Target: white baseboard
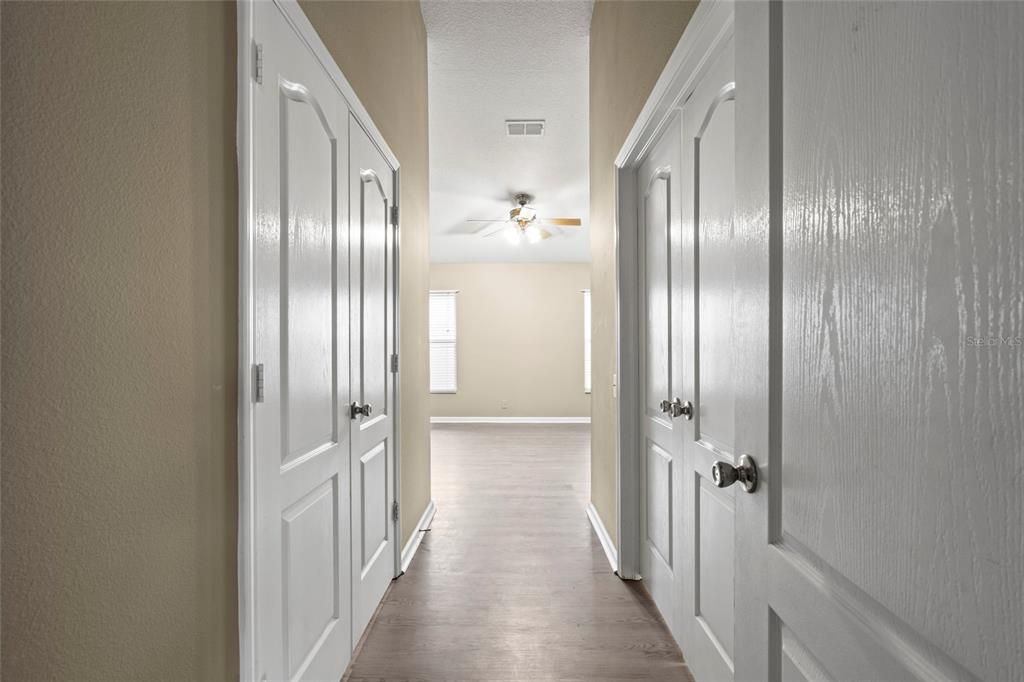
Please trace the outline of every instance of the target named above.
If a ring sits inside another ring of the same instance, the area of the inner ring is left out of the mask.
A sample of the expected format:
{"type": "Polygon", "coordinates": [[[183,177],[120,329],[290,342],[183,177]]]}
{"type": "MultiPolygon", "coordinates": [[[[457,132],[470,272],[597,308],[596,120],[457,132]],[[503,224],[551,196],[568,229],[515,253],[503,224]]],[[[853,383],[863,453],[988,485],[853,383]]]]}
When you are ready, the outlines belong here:
{"type": "Polygon", "coordinates": [[[594,531],[602,546],[614,573],[618,570],[617,557],[617,551],[605,526],[595,506],[590,502],[587,507],[586,512],[594,531]]]}
{"type": "Polygon", "coordinates": [[[424,535],[432,520],[436,512],[436,507],[435,503],[431,498],[416,526],[416,529],[402,550],[401,559],[401,570],[403,573],[408,570],[413,558],[421,543],[424,535]]]}
{"type": "Polygon", "coordinates": [[[590,424],[592,419],[588,416],[582,417],[495,417],[485,416],[481,417],[471,416],[435,416],[430,418],[432,424],[467,424],[472,423],[495,424],[590,424]]]}

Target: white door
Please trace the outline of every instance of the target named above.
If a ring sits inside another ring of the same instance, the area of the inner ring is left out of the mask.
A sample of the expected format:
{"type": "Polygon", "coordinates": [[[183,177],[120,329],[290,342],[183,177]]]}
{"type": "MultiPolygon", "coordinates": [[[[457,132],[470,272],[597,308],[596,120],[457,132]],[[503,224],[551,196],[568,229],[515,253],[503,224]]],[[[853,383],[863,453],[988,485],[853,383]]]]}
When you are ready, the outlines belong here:
{"type": "Polygon", "coordinates": [[[731,680],[735,645],[733,608],[735,487],[719,488],[711,474],[714,462],[737,463],[734,432],[736,385],[734,381],[734,364],[738,349],[734,344],[734,314],[735,249],[733,223],[734,199],[734,41],[727,39],[707,56],[706,69],[682,108],[682,189],[683,332],[684,396],[694,404],[694,418],[683,428],[684,446],[681,499],[683,531],[682,570],[678,572],[680,642],[688,664],[698,680],[731,680]]]}
{"type": "Polygon", "coordinates": [[[351,324],[352,328],[351,361],[351,397],[352,451],[351,462],[353,645],[358,641],[389,584],[395,576],[396,521],[394,514],[394,390],[392,364],[394,341],[395,230],[390,221],[393,192],[393,171],[354,116],[349,122],[351,146],[350,179],[351,324]]]}
{"type": "Polygon", "coordinates": [[[346,234],[348,109],[324,70],[273,3],[255,3],[254,28],[257,42],[263,45],[263,82],[254,86],[253,186],[255,229],[253,238],[254,330],[252,351],[255,364],[262,367],[262,395],[253,395],[254,509],[254,560],[257,674],[268,680],[339,680],[350,658],[349,491],[348,346],[348,255],[346,234]]]}
{"type": "Polygon", "coordinates": [[[683,418],[678,414],[682,385],[679,250],[680,216],[680,140],[678,123],[668,126],[638,171],[640,275],[641,349],[642,441],[641,445],[643,496],[641,507],[641,574],[646,587],[672,631],[679,638],[675,627],[676,575],[679,569],[681,506],[679,502],[682,439],[680,433],[683,418]]]}
{"type": "Polygon", "coordinates": [[[737,490],[736,674],[749,680],[1024,680],[1024,498],[1020,486],[1024,463],[1024,229],[1024,123],[1024,6],[1019,3],[936,3],[738,3],[736,11],[737,79],[737,229],[745,250],[736,276],[746,304],[738,337],[748,358],[736,370],[743,387],[736,409],[737,450],[754,456],[764,476],[753,495],[737,490]]]}

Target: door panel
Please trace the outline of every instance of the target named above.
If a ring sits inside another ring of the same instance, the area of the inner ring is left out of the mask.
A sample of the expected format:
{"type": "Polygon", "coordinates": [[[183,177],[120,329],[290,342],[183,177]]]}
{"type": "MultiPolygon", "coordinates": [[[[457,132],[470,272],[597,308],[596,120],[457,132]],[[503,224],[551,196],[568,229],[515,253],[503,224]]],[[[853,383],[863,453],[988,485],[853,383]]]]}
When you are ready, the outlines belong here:
{"type": "Polygon", "coordinates": [[[785,4],[768,9],[744,3],[736,7],[740,73],[757,85],[738,108],[738,130],[752,132],[737,157],[751,170],[739,187],[747,210],[740,229],[745,242],[756,245],[738,271],[743,287],[757,302],[741,335],[746,348],[771,359],[772,373],[741,371],[750,399],[736,421],[740,445],[765,465],[767,488],[738,498],[738,635],[748,644],[736,670],[745,679],[783,679],[796,671],[819,670],[832,679],[1024,679],[1024,604],[1019,595],[1024,566],[1024,504],[1014,472],[1024,467],[1024,356],[1021,352],[1024,268],[1020,111],[1024,102],[1024,8],[1016,3],[863,3],[785,4]]]}
{"type": "Polygon", "coordinates": [[[353,415],[351,471],[352,481],[353,546],[359,548],[352,555],[353,646],[357,643],[395,573],[396,523],[391,516],[394,497],[394,456],[393,389],[390,359],[394,349],[394,309],[393,304],[395,233],[388,219],[392,200],[392,173],[384,158],[354,117],[349,120],[351,147],[350,185],[351,195],[351,261],[352,291],[351,322],[354,342],[351,349],[352,394],[354,403],[371,406],[369,415],[353,415]]]}
{"type": "Polygon", "coordinates": [[[694,563],[696,567],[694,610],[704,631],[703,635],[720,646],[724,655],[731,660],[733,653],[733,583],[734,547],[732,542],[722,540],[734,537],[734,508],[727,496],[723,496],[707,477],[698,475],[696,489],[697,503],[695,527],[699,529],[694,563]]]}
{"type": "Polygon", "coordinates": [[[310,652],[316,650],[318,641],[342,615],[339,611],[341,596],[336,578],[339,570],[337,477],[334,477],[288,508],[282,513],[284,570],[286,588],[285,609],[287,656],[285,668],[290,676],[294,676],[310,652]]]}
{"type": "Polygon", "coordinates": [[[795,636],[787,627],[779,624],[780,674],[782,682],[831,682],[835,679],[829,675],[817,660],[795,636]]]}
{"type": "MultiPolygon", "coordinates": [[[[694,212],[698,285],[697,290],[698,307],[696,337],[699,373],[695,374],[700,401],[699,440],[718,445],[724,451],[732,452],[734,440],[734,409],[735,395],[733,371],[733,291],[735,270],[733,244],[734,148],[733,100],[707,102],[693,98],[685,110],[688,115],[693,108],[698,117],[688,123],[703,123],[707,126],[689,142],[694,156],[695,184],[698,199],[694,212]],[[708,118],[701,120],[699,108],[705,104],[708,118]]],[[[717,64],[700,86],[700,95],[716,94],[732,81],[731,67],[725,64],[717,64]]],[[[732,46],[731,42],[724,47],[723,61],[731,62],[732,46]]]]}
{"type": "Polygon", "coordinates": [[[649,416],[660,419],[663,414],[660,405],[671,394],[672,384],[671,370],[672,362],[670,342],[672,313],[671,308],[670,281],[671,227],[670,214],[672,207],[670,192],[673,188],[670,167],[661,167],[654,170],[644,202],[646,313],[645,337],[646,341],[646,409],[649,416]]]}
{"type": "Polygon", "coordinates": [[[281,418],[285,434],[285,463],[308,455],[318,448],[335,441],[337,411],[335,377],[336,368],[334,282],[336,224],[334,188],[338,187],[336,146],[332,134],[318,113],[319,102],[299,84],[283,84],[281,155],[284,160],[281,187],[281,210],[282,290],[280,315],[285,333],[281,346],[283,404],[287,411],[281,418]]]}
{"type": "Polygon", "coordinates": [[[362,284],[362,293],[359,299],[361,323],[359,370],[361,375],[360,387],[362,401],[381,406],[382,416],[388,410],[386,386],[389,373],[388,333],[390,329],[389,310],[387,303],[390,287],[388,282],[387,217],[389,198],[378,181],[383,181],[373,169],[361,168],[360,197],[361,219],[356,223],[361,251],[359,258],[362,284]]]}
{"type": "Polygon", "coordinates": [[[678,421],[662,408],[680,395],[681,381],[678,359],[680,353],[678,248],[679,238],[679,129],[677,124],[668,127],[640,168],[637,176],[640,201],[640,269],[642,286],[640,308],[643,312],[640,343],[642,384],[643,478],[641,572],[645,585],[671,629],[675,632],[676,573],[678,568],[680,507],[677,503],[681,462],[681,440],[678,421]]]}
{"type": "Polygon", "coordinates": [[[362,504],[360,516],[362,523],[361,551],[362,555],[361,575],[373,566],[379,554],[386,545],[388,538],[388,516],[387,509],[388,497],[387,452],[385,444],[381,443],[360,458],[360,497],[362,504]]]}
{"type": "Polygon", "coordinates": [[[733,676],[734,488],[718,489],[711,480],[712,465],[719,460],[735,465],[739,457],[734,448],[735,385],[733,380],[735,247],[733,225],[734,197],[734,125],[733,40],[723,40],[708,58],[709,65],[682,109],[683,181],[689,190],[683,193],[683,235],[682,256],[688,275],[683,284],[683,356],[694,371],[687,373],[686,392],[695,405],[696,415],[684,433],[683,479],[689,483],[684,491],[683,520],[684,563],[680,578],[682,646],[689,665],[698,679],[727,680],[733,676]]]}
{"type": "Polygon", "coordinates": [[[673,497],[672,474],[672,455],[652,443],[648,448],[647,467],[647,494],[646,498],[647,532],[646,538],[651,550],[657,553],[659,559],[671,570],[673,557],[672,546],[672,501],[673,497]]]}
{"type": "Polygon", "coordinates": [[[340,416],[340,396],[348,396],[348,375],[339,368],[339,357],[347,358],[348,306],[347,242],[338,210],[346,208],[346,104],[318,62],[275,4],[259,2],[254,9],[254,31],[264,46],[264,81],[254,87],[253,197],[256,221],[253,239],[254,329],[252,356],[263,368],[263,401],[255,403],[252,422],[255,492],[254,574],[256,583],[257,663],[260,675],[273,680],[339,679],[350,657],[348,468],[349,428],[340,416]]]}

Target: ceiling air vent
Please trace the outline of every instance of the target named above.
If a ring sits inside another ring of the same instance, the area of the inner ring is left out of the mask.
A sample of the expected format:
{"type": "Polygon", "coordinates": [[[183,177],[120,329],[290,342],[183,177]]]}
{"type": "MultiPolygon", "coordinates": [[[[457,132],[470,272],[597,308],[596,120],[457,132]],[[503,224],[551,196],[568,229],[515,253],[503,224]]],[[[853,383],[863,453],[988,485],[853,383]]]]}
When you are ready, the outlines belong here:
{"type": "Polygon", "coordinates": [[[545,120],[505,120],[508,136],[541,136],[544,134],[545,120]]]}

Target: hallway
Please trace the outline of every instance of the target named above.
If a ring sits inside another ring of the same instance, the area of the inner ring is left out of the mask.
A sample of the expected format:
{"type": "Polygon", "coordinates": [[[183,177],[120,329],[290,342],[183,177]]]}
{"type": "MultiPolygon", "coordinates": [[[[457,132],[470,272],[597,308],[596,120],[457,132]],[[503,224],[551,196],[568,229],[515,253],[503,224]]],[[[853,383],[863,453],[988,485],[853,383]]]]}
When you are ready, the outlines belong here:
{"type": "Polygon", "coordinates": [[[346,680],[586,680],[611,679],[680,680],[691,679],[678,649],[641,584],[621,581],[611,573],[607,560],[587,521],[589,437],[588,425],[447,425],[434,425],[432,431],[433,493],[439,510],[407,574],[392,584],[354,657],[346,680]]]}

